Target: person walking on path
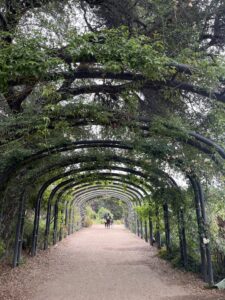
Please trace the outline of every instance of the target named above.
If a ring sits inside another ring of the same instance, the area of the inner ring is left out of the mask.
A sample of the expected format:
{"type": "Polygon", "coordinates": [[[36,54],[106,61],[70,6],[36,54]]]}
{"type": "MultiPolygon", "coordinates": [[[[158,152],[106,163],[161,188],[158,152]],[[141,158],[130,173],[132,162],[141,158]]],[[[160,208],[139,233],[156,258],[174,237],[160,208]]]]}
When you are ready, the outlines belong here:
{"type": "Polygon", "coordinates": [[[109,213],[107,213],[105,217],[105,228],[110,228],[111,220],[112,219],[109,213]]]}

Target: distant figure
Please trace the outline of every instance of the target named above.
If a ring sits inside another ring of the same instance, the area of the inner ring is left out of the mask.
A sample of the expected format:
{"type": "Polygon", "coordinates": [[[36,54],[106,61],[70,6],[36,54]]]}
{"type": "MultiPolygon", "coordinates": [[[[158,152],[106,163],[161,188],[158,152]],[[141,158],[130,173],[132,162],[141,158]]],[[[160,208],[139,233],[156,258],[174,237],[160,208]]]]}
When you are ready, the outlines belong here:
{"type": "Polygon", "coordinates": [[[113,224],[113,218],[111,218],[110,223],[111,228],[113,224]]]}
{"type": "Polygon", "coordinates": [[[107,213],[105,217],[105,228],[110,228],[111,221],[111,217],[109,213],[107,213]]]}

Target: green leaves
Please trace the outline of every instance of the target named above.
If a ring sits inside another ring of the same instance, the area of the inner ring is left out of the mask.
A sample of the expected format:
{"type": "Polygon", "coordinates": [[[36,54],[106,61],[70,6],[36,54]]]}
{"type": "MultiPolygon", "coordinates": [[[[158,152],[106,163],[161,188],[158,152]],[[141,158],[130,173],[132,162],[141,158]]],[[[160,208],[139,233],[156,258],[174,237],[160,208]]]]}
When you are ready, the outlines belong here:
{"type": "Polygon", "coordinates": [[[18,36],[12,44],[2,43],[0,50],[0,90],[6,92],[10,81],[20,84],[23,83],[30,83],[38,81],[45,76],[46,73],[59,65],[59,59],[54,57],[49,56],[49,54],[43,46],[43,38],[37,37],[27,39],[23,36],[18,36]]]}
{"type": "Polygon", "coordinates": [[[138,72],[140,72],[148,78],[154,80],[163,80],[164,78],[171,70],[165,67],[166,64],[169,60],[164,53],[163,43],[159,41],[155,41],[143,35],[138,35],[130,36],[127,27],[119,27],[121,28],[106,29],[96,33],[89,33],[79,37],[77,34],[70,35],[66,49],[72,57],[74,62],[91,61],[95,63],[100,63],[106,71],[117,72],[121,72],[127,70],[138,72]]]}

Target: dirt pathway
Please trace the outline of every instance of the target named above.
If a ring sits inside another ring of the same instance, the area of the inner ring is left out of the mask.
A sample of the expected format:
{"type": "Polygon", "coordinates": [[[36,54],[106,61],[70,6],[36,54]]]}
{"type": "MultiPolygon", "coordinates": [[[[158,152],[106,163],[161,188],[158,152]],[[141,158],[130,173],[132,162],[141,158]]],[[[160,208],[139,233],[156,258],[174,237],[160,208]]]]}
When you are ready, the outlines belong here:
{"type": "Polygon", "coordinates": [[[7,271],[0,279],[0,299],[35,300],[124,300],[140,300],[144,299],[161,300],[171,299],[176,300],[225,300],[225,293],[220,293],[217,291],[204,290],[203,283],[194,276],[171,268],[169,264],[156,256],[156,250],[121,226],[116,226],[112,229],[106,229],[101,226],[94,226],[89,229],[84,229],[66,239],[45,253],[41,252],[37,257],[30,259],[22,266],[15,270],[7,271]]]}

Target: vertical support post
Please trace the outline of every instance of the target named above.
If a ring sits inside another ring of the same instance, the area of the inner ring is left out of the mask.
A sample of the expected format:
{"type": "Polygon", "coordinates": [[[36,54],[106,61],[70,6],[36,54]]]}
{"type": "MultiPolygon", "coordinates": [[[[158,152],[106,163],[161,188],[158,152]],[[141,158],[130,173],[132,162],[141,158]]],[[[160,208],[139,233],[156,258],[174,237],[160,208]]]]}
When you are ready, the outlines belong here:
{"type": "Polygon", "coordinates": [[[170,232],[169,215],[168,205],[169,204],[165,203],[163,205],[164,218],[165,230],[166,243],[166,247],[168,252],[171,252],[171,239],[170,232]]]}
{"type": "Polygon", "coordinates": [[[21,195],[20,200],[18,211],[18,217],[16,229],[15,243],[14,248],[13,262],[12,263],[13,268],[15,268],[19,263],[21,254],[21,250],[23,238],[24,217],[25,211],[25,202],[24,195],[25,191],[23,191],[21,195]]]}
{"type": "Polygon", "coordinates": [[[137,235],[140,236],[140,224],[138,216],[137,219],[137,235]]]}
{"type": "Polygon", "coordinates": [[[157,203],[156,205],[156,240],[158,249],[161,249],[161,239],[160,228],[160,224],[159,211],[159,207],[157,203]]]}
{"type": "Polygon", "coordinates": [[[145,235],[145,241],[148,242],[148,231],[147,227],[147,223],[146,219],[144,223],[145,235]]]}
{"type": "MultiPolygon", "coordinates": [[[[66,202],[65,215],[65,228],[69,229],[68,228],[68,202],[66,202]]],[[[65,230],[65,237],[66,237],[68,233],[68,229],[66,232],[65,230]]]]}
{"type": "Polygon", "coordinates": [[[185,268],[187,268],[188,263],[187,250],[186,235],[185,230],[184,215],[183,208],[179,208],[178,213],[178,231],[179,235],[180,247],[181,260],[184,267],[185,268]]]}
{"type": "Polygon", "coordinates": [[[45,190],[48,186],[49,184],[47,181],[41,188],[38,193],[37,199],[35,205],[35,214],[33,227],[32,242],[31,252],[31,256],[35,256],[36,255],[37,243],[38,236],[39,230],[40,211],[42,197],[45,190]]]}
{"type": "Polygon", "coordinates": [[[71,233],[71,220],[72,208],[70,203],[69,208],[69,212],[68,227],[68,235],[72,234],[71,233]]]}
{"type": "Polygon", "coordinates": [[[151,213],[149,210],[149,237],[150,245],[154,246],[153,245],[154,241],[153,230],[153,225],[151,213]]]}
{"type": "Polygon", "coordinates": [[[71,216],[72,220],[71,219],[72,223],[71,221],[72,227],[72,233],[74,233],[74,205],[72,208],[72,212],[71,216]]]}
{"type": "Polygon", "coordinates": [[[199,196],[198,187],[195,179],[193,179],[190,175],[189,178],[193,187],[194,192],[195,196],[195,203],[196,213],[198,228],[200,249],[201,261],[201,271],[204,281],[207,282],[207,276],[206,259],[206,255],[205,246],[203,242],[203,238],[204,236],[202,222],[201,210],[201,206],[199,196]]]}
{"type": "Polygon", "coordinates": [[[63,238],[63,227],[64,221],[65,209],[62,209],[61,212],[60,227],[59,236],[59,240],[60,242],[63,238]]]}
{"type": "Polygon", "coordinates": [[[21,217],[22,220],[21,221],[20,239],[19,240],[19,249],[18,253],[17,264],[19,264],[21,256],[22,251],[23,237],[24,228],[25,218],[25,200],[23,200],[22,216],[21,217]]]}
{"type": "Polygon", "coordinates": [[[143,235],[143,224],[142,220],[140,220],[140,224],[141,234],[141,238],[142,240],[144,236],[143,235]]]}
{"type": "Polygon", "coordinates": [[[201,184],[200,184],[199,180],[196,180],[197,188],[198,188],[200,204],[201,208],[202,220],[202,224],[204,237],[203,238],[203,242],[205,246],[206,259],[207,269],[207,281],[211,287],[214,283],[214,280],[212,263],[211,258],[210,243],[208,238],[207,229],[207,220],[205,208],[205,199],[201,184]]]}
{"type": "Polygon", "coordinates": [[[47,211],[46,218],[45,234],[44,239],[44,250],[48,249],[49,236],[50,228],[51,212],[51,201],[48,201],[47,211]]]}
{"type": "Polygon", "coordinates": [[[57,231],[58,227],[57,229],[58,225],[58,203],[57,200],[54,206],[54,221],[53,236],[53,244],[54,246],[57,242],[57,233],[58,229],[57,231]]]}

